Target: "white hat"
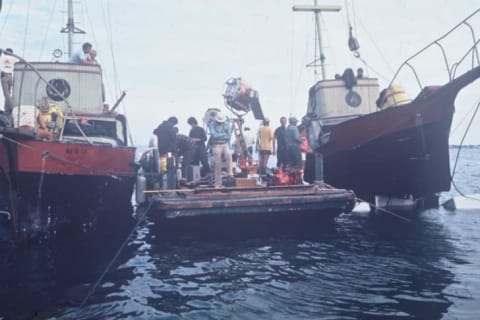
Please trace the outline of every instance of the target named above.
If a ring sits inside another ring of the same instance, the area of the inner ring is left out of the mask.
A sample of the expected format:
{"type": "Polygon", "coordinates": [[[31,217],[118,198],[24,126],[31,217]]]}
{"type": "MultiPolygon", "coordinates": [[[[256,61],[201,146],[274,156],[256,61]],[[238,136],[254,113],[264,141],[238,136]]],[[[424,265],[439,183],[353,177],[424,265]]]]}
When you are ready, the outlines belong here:
{"type": "Polygon", "coordinates": [[[218,112],[215,119],[217,121],[215,122],[224,123],[226,121],[226,117],[223,113],[219,112],[218,112]]]}

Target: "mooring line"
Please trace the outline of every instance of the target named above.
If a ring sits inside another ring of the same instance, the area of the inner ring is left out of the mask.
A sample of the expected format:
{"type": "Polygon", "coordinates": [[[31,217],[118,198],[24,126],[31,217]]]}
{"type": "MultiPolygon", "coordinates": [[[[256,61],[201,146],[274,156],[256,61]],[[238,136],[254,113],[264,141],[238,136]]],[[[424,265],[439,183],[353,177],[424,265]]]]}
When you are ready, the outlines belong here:
{"type": "Polygon", "coordinates": [[[89,299],[94,293],[99,285],[114,263],[127,244],[129,240],[140,224],[145,218],[147,214],[153,205],[153,200],[147,208],[143,214],[138,220],[117,251],[107,266],[93,286],[90,289],[80,305],[80,308],[83,308],[86,303],[89,299]]]}
{"type": "Polygon", "coordinates": [[[26,148],[34,152],[37,152],[41,154],[42,158],[49,158],[64,162],[73,166],[84,169],[96,174],[104,174],[109,176],[114,179],[121,179],[120,175],[127,175],[131,172],[121,171],[116,171],[98,170],[94,168],[96,167],[82,165],[51,153],[50,151],[42,151],[38,149],[15,140],[7,137],[4,135],[0,134],[0,139],[4,139],[10,142],[26,148]]]}
{"type": "Polygon", "coordinates": [[[363,199],[356,197],[357,200],[359,200],[359,202],[364,202],[368,204],[372,207],[373,207],[377,210],[378,210],[382,211],[391,215],[407,222],[411,222],[411,220],[393,212],[393,211],[388,210],[377,206],[363,199]]]}
{"type": "MultiPolygon", "coordinates": [[[[376,208],[376,209],[384,212],[403,220],[407,222],[411,222],[411,220],[395,213],[389,210],[382,208],[379,207],[365,200],[360,198],[355,195],[355,199],[356,198],[358,202],[364,202],[368,204],[372,207],[376,208]]],[[[337,189],[339,189],[327,183],[323,182],[324,185],[330,188],[337,189]]]]}
{"type": "Polygon", "coordinates": [[[0,134],[0,139],[4,139],[10,142],[26,148],[35,151],[35,148],[31,147],[32,146],[27,145],[15,140],[8,137],[3,134],[0,134]]]}

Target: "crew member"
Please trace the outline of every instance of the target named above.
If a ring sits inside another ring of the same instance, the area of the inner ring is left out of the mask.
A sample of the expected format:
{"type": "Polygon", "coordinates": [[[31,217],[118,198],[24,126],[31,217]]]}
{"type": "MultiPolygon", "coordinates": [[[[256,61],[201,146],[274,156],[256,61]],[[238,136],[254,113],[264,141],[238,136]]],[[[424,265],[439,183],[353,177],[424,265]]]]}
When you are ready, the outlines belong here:
{"type": "Polygon", "coordinates": [[[214,161],[214,184],[216,188],[221,187],[222,183],[221,171],[222,167],[222,157],[224,157],[226,161],[227,169],[227,175],[232,177],[232,157],[231,152],[229,147],[229,143],[231,134],[231,128],[229,124],[226,120],[226,116],[219,112],[216,116],[215,121],[213,121],[209,124],[210,138],[210,142],[212,146],[212,150],[214,161]]]}

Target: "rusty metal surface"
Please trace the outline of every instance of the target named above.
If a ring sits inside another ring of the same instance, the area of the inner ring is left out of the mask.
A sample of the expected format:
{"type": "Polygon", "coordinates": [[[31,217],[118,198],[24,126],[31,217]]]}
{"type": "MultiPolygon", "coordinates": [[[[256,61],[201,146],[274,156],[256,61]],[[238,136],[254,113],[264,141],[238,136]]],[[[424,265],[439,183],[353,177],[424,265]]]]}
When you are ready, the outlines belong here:
{"type": "Polygon", "coordinates": [[[313,185],[303,186],[265,187],[245,188],[203,188],[190,190],[186,189],[178,190],[165,190],[156,192],[150,196],[150,200],[153,204],[157,215],[166,218],[172,218],[210,215],[258,214],[276,212],[302,212],[309,211],[316,215],[321,215],[328,212],[328,217],[333,212],[339,213],[351,211],[356,197],[352,191],[325,188],[313,185]]]}

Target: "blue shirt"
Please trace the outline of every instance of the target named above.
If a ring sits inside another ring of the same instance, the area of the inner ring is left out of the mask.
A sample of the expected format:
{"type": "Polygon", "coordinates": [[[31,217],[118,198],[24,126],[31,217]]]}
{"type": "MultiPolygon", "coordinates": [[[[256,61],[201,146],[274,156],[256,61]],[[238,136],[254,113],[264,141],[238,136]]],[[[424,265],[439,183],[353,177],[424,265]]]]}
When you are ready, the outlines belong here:
{"type": "Polygon", "coordinates": [[[211,137],[211,142],[212,144],[217,143],[221,143],[223,142],[228,143],[230,140],[231,133],[231,129],[229,124],[228,122],[220,123],[215,122],[211,122],[209,126],[209,129],[211,137]]]}
{"type": "Polygon", "coordinates": [[[295,125],[289,125],[286,129],[285,134],[286,142],[287,146],[298,146],[300,145],[302,141],[301,141],[298,129],[295,125]]]}

